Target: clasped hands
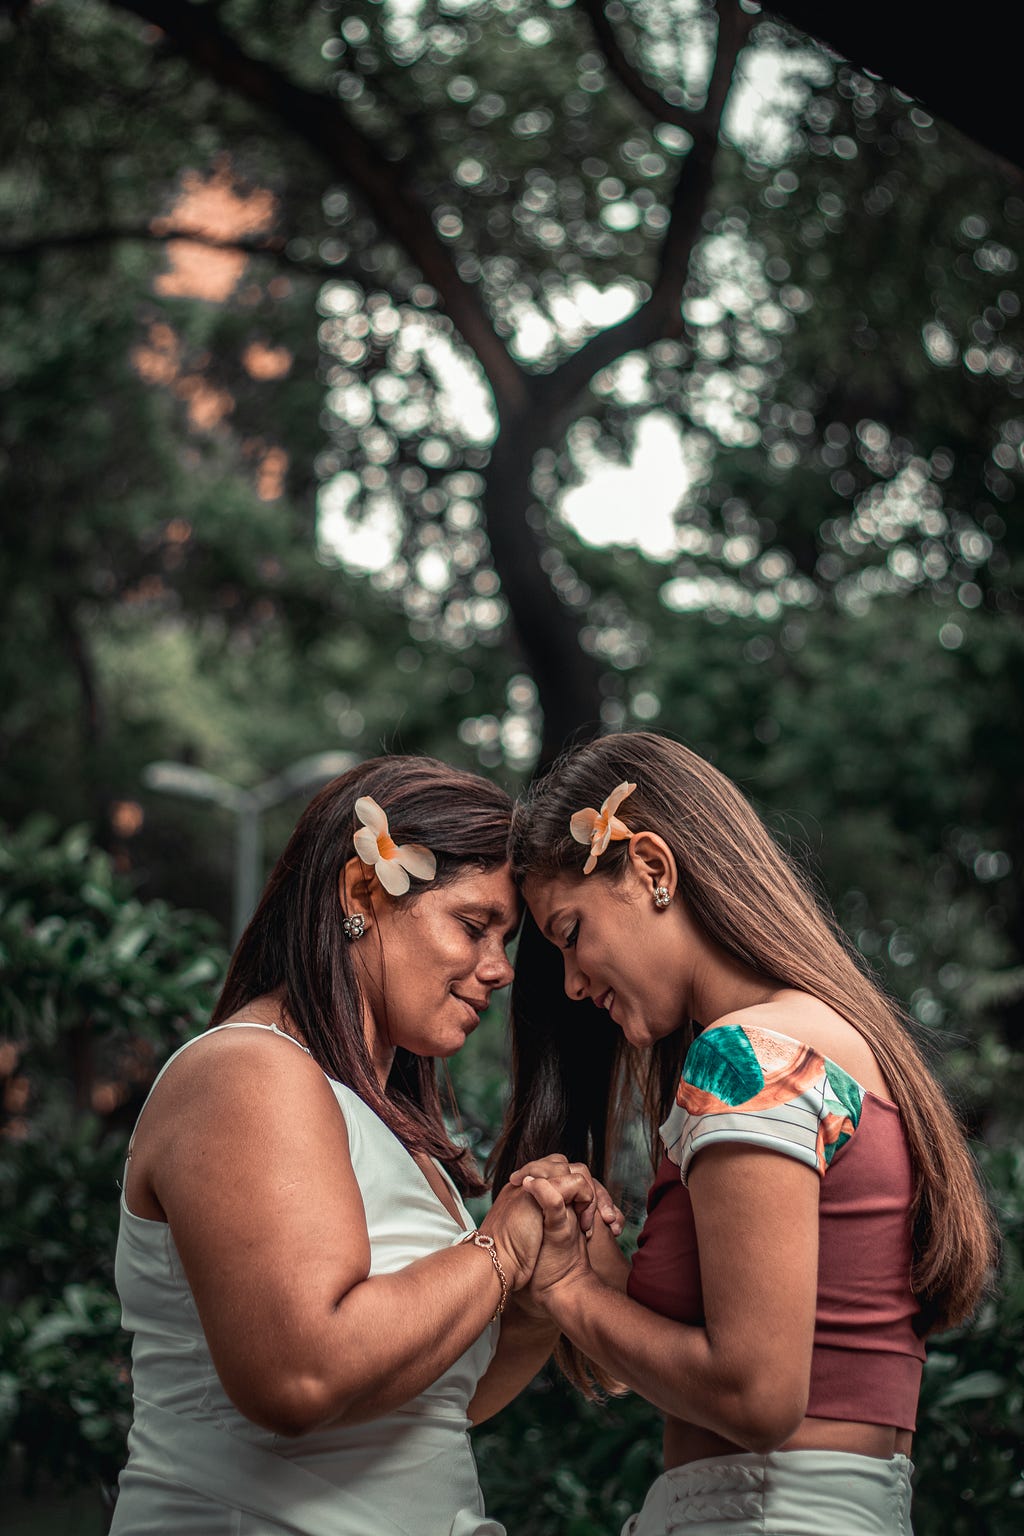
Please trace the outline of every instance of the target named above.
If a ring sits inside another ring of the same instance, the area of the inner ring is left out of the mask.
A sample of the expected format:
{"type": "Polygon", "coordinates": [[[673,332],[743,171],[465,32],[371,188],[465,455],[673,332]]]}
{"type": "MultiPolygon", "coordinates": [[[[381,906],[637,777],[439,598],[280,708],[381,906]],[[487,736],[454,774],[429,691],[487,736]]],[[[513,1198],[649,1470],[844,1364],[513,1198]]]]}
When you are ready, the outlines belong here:
{"type": "Polygon", "coordinates": [[[510,1287],[523,1310],[540,1316],[546,1313],[557,1289],[567,1283],[592,1276],[591,1249],[595,1241],[600,1249],[602,1228],[615,1237],[623,1230],[624,1216],[602,1183],[595,1179],[584,1162],[571,1162],[559,1153],[529,1162],[512,1174],[481,1226],[492,1235],[507,1264],[510,1287]]]}

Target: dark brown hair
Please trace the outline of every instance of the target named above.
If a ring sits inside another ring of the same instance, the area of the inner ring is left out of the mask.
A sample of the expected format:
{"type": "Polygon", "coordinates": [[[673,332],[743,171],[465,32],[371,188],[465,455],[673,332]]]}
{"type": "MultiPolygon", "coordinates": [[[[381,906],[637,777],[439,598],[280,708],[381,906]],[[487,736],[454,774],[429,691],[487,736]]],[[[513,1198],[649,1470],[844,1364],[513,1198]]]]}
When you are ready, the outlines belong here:
{"type": "MultiPolygon", "coordinates": [[[[676,858],[683,899],[708,936],[732,957],[767,978],[817,997],[847,1019],[869,1043],[902,1118],[914,1168],[914,1288],[921,1306],[921,1332],[953,1326],[973,1311],[991,1276],[996,1254],[995,1228],[963,1132],[913,1038],[913,1023],[862,969],[858,955],[737,787],[704,759],[677,743],[649,732],[608,735],[561,758],[516,809],[509,845],[513,873],[519,881],[581,870],[587,852],[569,836],[569,816],[585,806],[598,807],[617,784],[627,779],[637,786],[620,813],[631,827],[660,833],[676,858]]],[[[620,1127],[628,1054],[617,1028],[592,1004],[568,1004],[561,986],[561,956],[532,928],[521,939],[513,997],[514,1088],[506,1124],[492,1160],[499,1185],[519,1162],[557,1149],[595,1162],[595,1172],[603,1172],[620,1127]]],[[[659,1042],[647,1060],[642,1086],[652,1144],[669,1105],[693,1027],[659,1042]]],[[[618,879],[628,856],[628,842],[611,842],[590,879],[618,879]]]]}
{"type": "Polygon", "coordinates": [[[436,1156],[465,1194],[478,1194],[485,1188],[469,1151],[454,1144],[445,1128],[434,1060],[398,1048],[385,1090],[381,1088],[364,1038],[362,1000],[349,942],[343,935],[338,876],[354,854],[355,800],[368,795],[384,808],[394,841],[426,844],[437,857],[437,876],[428,888],[415,881],[406,896],[379,898],[410,906],[427,889],[435,889],[471,869],[492,870],[505,864],[512,805],[507,793],[488,781],[427,757],[389,756],[369,760],[325,786],[306,808],[271,874],[256,911],[235,950],[210,1025],[217,1025],[263,994],[280,991],[286,1011],[321,1070],[358,1093],[410,1151],[436,1156]]]}

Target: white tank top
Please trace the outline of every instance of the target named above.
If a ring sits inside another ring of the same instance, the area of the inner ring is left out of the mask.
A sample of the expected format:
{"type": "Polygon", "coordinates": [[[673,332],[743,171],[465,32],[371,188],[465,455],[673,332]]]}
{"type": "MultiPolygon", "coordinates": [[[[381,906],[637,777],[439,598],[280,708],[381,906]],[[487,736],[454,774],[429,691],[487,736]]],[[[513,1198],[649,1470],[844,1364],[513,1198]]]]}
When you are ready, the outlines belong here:
{"type": "MultiPolygon", "coordinates": [[[[218,1379],[169,1225],[134,1216],[122,1195],[115,1273],[124,1327],[131,1333],[134,1418],[111,1536],[255,1536],[284,1530],[306,1536],[392,1536],[484,1536],[504,1529],[485,1518],[468,1437],[467,1405],[497,1346],[498,1324],[491,1325],[439,1379],[401,1410],[361,1426],[325,1428],[296,1438],[278,1436],[250,1422],[232,1405],[218,1379]]],[[[449,1246],[474,1224],[453,1184],[452,1189],[461,1224],[446,1211],[415,1161],[394,1134],[353,1091],[328,1078],[346,1123],[352,1166],[361,1192],[370,1242],[370,1276],[395,1272],[418,1258],[449,1246]]],[[[236,1023],[217,1028],[265,1028],[292,1040],[271,1025],[236,1023]]]]}

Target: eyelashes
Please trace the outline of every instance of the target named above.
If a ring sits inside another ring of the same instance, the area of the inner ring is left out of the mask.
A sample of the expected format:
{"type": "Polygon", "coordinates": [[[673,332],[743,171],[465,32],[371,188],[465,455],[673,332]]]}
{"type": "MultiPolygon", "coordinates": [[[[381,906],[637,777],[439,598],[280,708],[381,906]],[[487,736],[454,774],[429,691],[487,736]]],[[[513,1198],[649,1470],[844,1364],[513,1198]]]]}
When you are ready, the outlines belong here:
{"type": "Polygon", "coordinates": [[[580,925],[579,919],[577,919],[566,937],[564,945],[564,949],[568,950],[574,948],[576,945],[579,933],[580,925]]]}

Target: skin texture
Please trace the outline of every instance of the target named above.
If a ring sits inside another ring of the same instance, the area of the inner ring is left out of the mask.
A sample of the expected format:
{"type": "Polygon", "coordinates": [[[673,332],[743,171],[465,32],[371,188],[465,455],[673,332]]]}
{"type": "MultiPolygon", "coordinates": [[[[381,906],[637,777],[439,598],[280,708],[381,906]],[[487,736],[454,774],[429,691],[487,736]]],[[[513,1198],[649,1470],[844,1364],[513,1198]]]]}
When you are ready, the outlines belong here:
{"type": "MultiPolygon", "coordinates": [[[[352,1170],[344,1118],[325,1076],[305,1052],[269,1030],[228,1030],[208,1035],[175,1061],[156,1088],[137,1127],[124,1191],[130,1211],[147,1220],[169,1223],[221,1382],[240,1412],[273,1431],[294,1436],[332,1422],[354,1423],[380,1416],[418,1395],[459,1357],[488,1324],[500,1299],[500,1283],[488,1253],[472,1245],[449,1248],[417,1261],[394,1275],[369,1277],[370,1253],[360,1192],[352,1170]]],[[[461,1047],[493,992],[512,977],[505,947],[518,921],[518,897],[506,870],[468,874],[402,904],[391,901],[357,859],[342,874],[345,910],[365,910],[368,933],[357,943],[364,981],[366,1040],[383,1083],[397,1047],[445,1058],[461,1047]]],[[[471,1408],[476,1417],[496,1411],[534,1374],[549,1352],[557,1332],[547,1316],[520,1310],[512,1301],[499,1350],[471,1408]]],[[[510,1188],[501,1194],[481,1226],[493,1236],[512,1291],[522,1291],[540,1246],[542,1213],[526,1191],[510,1188]]],[[[599,1199],[587,1174],[566,1171],[551,1184],[576,1225],[592,1223],[599,1199]]],[[[287,1027],[278,997],[254,998],[236,1018],[287,1027]]],[[[456,1210],[448,1183],[429,1158],[417,1158],[421,1171],[452,1216],[456,1210]]]]}
{"type": "Polygon", "coordinates": [[[396,901],[383,893],[373,873],[356,857],[346,863],[339,885],[339,903],[347,912],[363,914],[367,932],[352,947],[364,1000],[364,1031],[380,1080],[385,1083],[398,1045],[418,1055],[446,1058],[457,1052],[477,1025],[494,989],[510,984],[513,972],[505,951],[519,923],[518,895],[507,868],[487,872],[472,870],[452,882],[425,890],[413,900],[396,901]]]}
{"type": "MultiPolygon", "coordinates": [[[[692,1163],[688,1182],[696,1223],[706,1315],[704,1327],[690,1327],[659,1316],[628,1298],[619,1275],[598,1271],[554,1182],[523,1169],[512,1181],[532,1195],[545,1214],[544,1240],[528,1293],[572,1340],[610,1374],[654,1403],[666,1413],[666,1466],[740,1449],[821,1448],[885,1457],[909,1449],[910,1437],[892,1427],[811,1419],[806,1416],[816,1300],[819,1181],[815,1172],[776,1152],[727,1144],[704,1150],[692,1163]]],[[[606,1006],[630,1044],[642,1049],[694,1020],[708,1028],[729,1024],[756,1025],[795,1037],[832,1058],[871,1092],[888,1097],[883,1077],[866,1043],[852,1025],[816,998],[785,988],[736,962],[709,939],[687,910],[671,851],[657,834],[638,831],[630,840],[628,861],[622,878],[565,876],[526,883],[526,899],[543,933],[563,951],[566,995],[606,1006]],[[665,911],[653,905],[656,887],[667,887],[673,900],[665,911]]]]}

